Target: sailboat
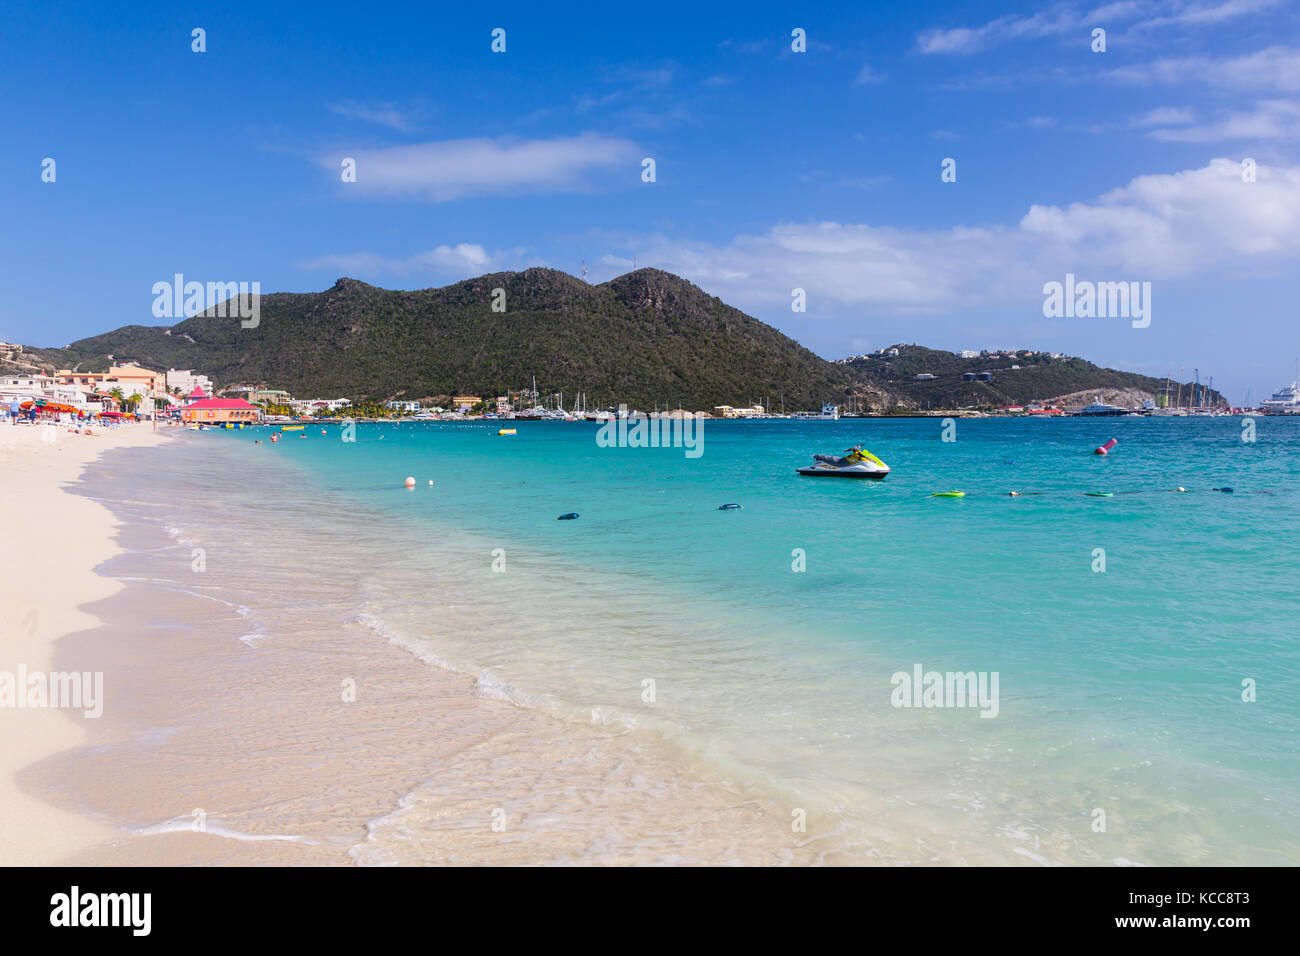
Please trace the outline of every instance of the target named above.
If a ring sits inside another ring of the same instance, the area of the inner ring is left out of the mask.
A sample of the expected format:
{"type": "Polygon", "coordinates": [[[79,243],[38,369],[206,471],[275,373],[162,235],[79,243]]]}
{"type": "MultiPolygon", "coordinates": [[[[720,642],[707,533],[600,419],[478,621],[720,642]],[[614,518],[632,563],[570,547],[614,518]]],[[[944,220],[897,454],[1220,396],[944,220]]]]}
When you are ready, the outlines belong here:
{"type": "Polygon", "coordinates": [[[532,378],[532,388],[528,393],[529,399],[533,402],[532,406],[522,409],[516,413],[516,418],[525,419],[539,419],[547,417],[547,411],[540,403],[537,389],[535,375],[532,378]]]}

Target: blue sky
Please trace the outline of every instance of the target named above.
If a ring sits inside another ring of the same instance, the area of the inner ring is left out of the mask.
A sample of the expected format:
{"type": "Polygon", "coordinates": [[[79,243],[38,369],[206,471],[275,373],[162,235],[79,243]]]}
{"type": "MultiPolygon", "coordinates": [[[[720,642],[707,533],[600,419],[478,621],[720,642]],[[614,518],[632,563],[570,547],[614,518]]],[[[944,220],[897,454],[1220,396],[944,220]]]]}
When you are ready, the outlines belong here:
{"type": "Polygon", "coordinates": [[[1198,367],[1235,401],[1261,398],[1294,375],[1300,341],[1295,278],[1300,271],[1300,9],[1282,0],[1123,0],[1113,3],[734,4],[603,4],[575,13],[539,5],[138,4],[125,11],[98,4],[17,4],[0,44],[0,102],[7,134],[0,158],[4,269],[0,273],[0,339],[53,346],[128,323],[153,324],[151,286],[179,272],[198,281],[260,281],[263,292],[322,290],[343,274],[391,288],[426,288],[490,271],[545,265],[603,281],[640,264],[676,271],[832,359],[902,340],[951,349],[1020,346],[1066,351],[1115,367],[1162,375],[1198,367]],[[1125,319],[1044,318],[1042,286],[1070,272],[1086,280],[1152,282],[1151,326],[1138,329],[1125,319]],[[341,158],[357,160],[357,182],[341,182],[341,158]],[[793,288],[806,290],[807,312],[790,310],[793,288]],[[191,52],[193,28],[206,30],[206,53],[191,52]],[[491,52],[491,30],[506,30],[506,52],[491,52]],[[943,159],[956,159],[956,182],[940,181],[943,159]],[[56,160],[56,182],[41,182],[44,158],[56,160]],[[791,50],[793,29],[806,31],[807,52],[791,50]],[[655,159],[656,182],[642,182],[643,158],[655,159]],[[1256,181],[1242,182],[1243,158],[1256,160],[1256,181]],[[1091,50],[1096,27],[1106,30],[1106,52],[1091,50]]]}

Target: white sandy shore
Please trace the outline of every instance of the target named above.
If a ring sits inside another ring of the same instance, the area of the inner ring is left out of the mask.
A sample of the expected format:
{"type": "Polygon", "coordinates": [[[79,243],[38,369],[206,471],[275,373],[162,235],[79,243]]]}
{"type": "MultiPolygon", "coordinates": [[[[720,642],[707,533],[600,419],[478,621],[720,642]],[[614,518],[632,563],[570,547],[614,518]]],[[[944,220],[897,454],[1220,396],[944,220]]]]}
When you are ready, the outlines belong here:
{"type": "MultiPolygon", "coordinates": [[[[337,610],[331,574],[271,555],[249,510],[257,492],[209,497],[191,477],[225,472],[217,437],[129,454],[62,492],[104,448],[165,442],[141,426],[94,438],[61,432],[45,443],[39,429],[0,426],[0,467],[12,534],[0,574],[4,632],[0,671],[102,671],[113,704],[96,720],[71,711],[0,708],[0,865],[486,865],[747,862],[766,865],[816,861],[819,847],[790,827],[789,812],[724,781],[651,735],[563,719],[480,695],[473,677],[432,666],[337,610]],[[172,519],[231,561],[209,586],[253,609],[275,634],[267,646],[240,640],[249,624],[228,602],[208,600],[177,576],[172,519]],[[166,524],[140,519],[135,489],[150,482],[166,489],[166,524]],[[263,587],[266,567],[299,599],[286,606],[263,587]],[[342,703],[337,676],[346,674],[363,692],[342,703]],[[493,827],[495,808],[508,809],[509,832],[493,827]],[[195,811],[205,814],[205,829],[192,827],[195,811]],[[114,569],[117,579],[100,575],[111,557],[114,569]]],[[[341,575],[352,555],[330,554],[332,529],[307,523],[287,537],[288,555],[310,548],[341,575]]]]}
{"type": "MultiPolygon", "coordinates": [[[[254,865],[631,863],[805,863],[819,860],[818,839],[793,832],[788,810],[732,786],[651,736],[565,720],[478,694],[474,678],[427,664],[361,625],[339,618],[327,600],[300,600],[281,608],[260,589],[262,550],[248,500],[233,494],[214,502],[168,472],[172,466],[219,468],[171,448],[129,457],[71,493],[63,490],[104,449],[166,442],[169,433],[135,425],[94,437],[0,424],[0,479],[11,532],[0,568],[0,672],[99,671],[112,686],[112,711],[92,721],[70,710],[0,708],[0,865],[254,865]],[[226,604],[166,584],[178,554],[159,539],[166,531],[124,515],[115,480],[135,489],[141,480],[155,480],[184,524],[203,529],[206,547],[232,558],[220,586],[253,603],[275,629],[273,649],[240,641],[247,622],[226,604]],[[126,584],[96,573],[95,569],[119,553],[137,572],[126,584]],[[336,675],[353,675],[364,692],[342,707],[336,675]],[[509,833],[490,826],[490,810],[509,807],[509,833]],[[202,808],[209,825],[193,829],[194,808],[202,808]],[[84,494],[99,487],[107,506],[84,494]]],[[[289,544],[328,555],[331,530],[308,525],[289,544]]],[[[333,585],[315,569],[279,583],[299,595],[333,585]]],[[[271,559],[271,568],[292,569],[294,562],[271,559]]]]}
{"type": "MultiPolygon", "coordinates": [[[[117,552],[113,537],[117,523],[107,509],[90,500],[64,492],[62,486],[77,479],[84,466],[109,448],[153,444],[167,440],[170,431],[142,424],[95,430],[93,436],[71,433],[63,426],[32,426],[0,424],[0,500],[5,503],[6,538],[0,562],[0,671],[49,672],[55,640],[66,634],[100,623],[78,607],[115,593],[121,586],[93,572],[97,565],[117,552]]],[[[20,790],[14,777],[23,766],[83,742],[83,731],[61,710],[0,707],[0,865],[46,865],[106,839],[111,833],[93,821],[46,804],[20,790]]]]}

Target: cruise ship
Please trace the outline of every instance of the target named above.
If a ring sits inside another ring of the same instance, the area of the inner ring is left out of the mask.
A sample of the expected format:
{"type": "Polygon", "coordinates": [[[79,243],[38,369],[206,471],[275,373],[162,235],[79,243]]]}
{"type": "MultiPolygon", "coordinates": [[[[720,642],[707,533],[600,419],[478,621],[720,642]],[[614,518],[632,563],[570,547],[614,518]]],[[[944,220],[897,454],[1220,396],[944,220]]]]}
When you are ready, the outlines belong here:
{"type": "Polygon", "coordinates": [[[1261,409],[1267,413],[1278,414],[1300,414],[1300,379],[1278,390],[1268,399],[1260,403],[1261,409]]]}

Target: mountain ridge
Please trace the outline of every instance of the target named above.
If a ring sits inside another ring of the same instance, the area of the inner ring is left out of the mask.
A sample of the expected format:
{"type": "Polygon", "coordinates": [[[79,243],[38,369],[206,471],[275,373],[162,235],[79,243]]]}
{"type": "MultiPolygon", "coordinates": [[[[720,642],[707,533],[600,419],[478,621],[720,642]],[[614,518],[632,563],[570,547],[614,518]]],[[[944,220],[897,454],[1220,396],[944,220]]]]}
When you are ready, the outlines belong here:
{"type": "MultiPolygon", "coordinates": [[[[913,365],[934,363],[946,377],[955,370],[956,354],[914,346],[887,370],[872,357],[836,362],[822,359],[790,337],[676,275],[653,268],[638,269],[594,286],[558,270],[537,267],[515,272],[497,272],[421,290],[388,290],[345,275],[320,292],[276,292],[261,296],[258,326],[244,329],[238,318],[218,316],[215,308],[166,326],[128,325],[54,349],[25,349],[38,363],[97,372],[112,362],[134,361],[153,368],[194,368],[212,378],[218,389],[239,384],[283,388],[300,397],[347,397],[355,401],[430,400],[463,393],[489,397],[529,387],[534,375],[545,394],[585,392],[588,406],[681,407],[706,410],[724,404],[743,406],[766,400],[787,410],[815,409],[827,402],[872,411],[934,407],[935,400],[971,399],[964,404],[1005,405],[1029,400],[1001,372],[992,386],[969,389],[946,380],[936,386],[907,378],[913,365]]],[[[1098,387],[1150,389],[1157,379],[1097,367],[1080,359],[1038,375],[1065,394],[1098,387]]]]}

